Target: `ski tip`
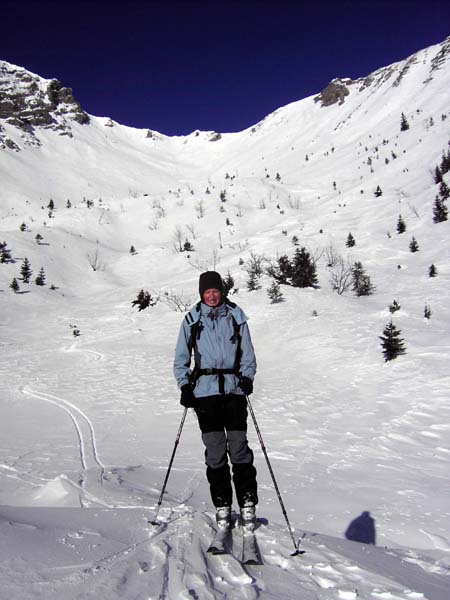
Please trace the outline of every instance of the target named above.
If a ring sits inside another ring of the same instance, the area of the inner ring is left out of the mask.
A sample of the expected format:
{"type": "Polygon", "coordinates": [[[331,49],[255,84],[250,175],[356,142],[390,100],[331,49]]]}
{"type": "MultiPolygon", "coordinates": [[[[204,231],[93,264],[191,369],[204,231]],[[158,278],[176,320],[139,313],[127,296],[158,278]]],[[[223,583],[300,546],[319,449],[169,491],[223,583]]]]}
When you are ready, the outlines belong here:
{"type": "Polygon", "coordinates": [[[208,548],[207,552],[214,555],[221,555],[226,554],[228,553],[226,549],[219,548],[213,547],[209,547],[211,548],[208,548]]]}
{"type": "Polygon", "coordinates": [[[250,559],[243,561],[242,564],[247,565],[257,565],[255,566],[261,565],[263,564],[262,560],[258,559],[250,559]]]}
{"type": "Polygon", "coordinates": [[[162,523],[156,520],[149,520],[148,523],[149,524],[155,527],[159,527],[163,524],[162,523]]]}

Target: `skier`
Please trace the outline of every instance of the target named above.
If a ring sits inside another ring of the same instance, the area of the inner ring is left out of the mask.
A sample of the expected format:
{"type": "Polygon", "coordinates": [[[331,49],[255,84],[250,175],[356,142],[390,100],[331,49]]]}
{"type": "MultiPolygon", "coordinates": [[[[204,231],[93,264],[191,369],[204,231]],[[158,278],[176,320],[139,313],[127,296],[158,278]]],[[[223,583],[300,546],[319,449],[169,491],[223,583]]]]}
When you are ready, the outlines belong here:
{"type": "Polygon", "coordinates": [[[225,298],[223,281],[218,272],[208,271],[201,274],[199,280],[200,302],[189,311],[182,322],[176,347],[174,363],[174,374],[181,392],[180,404],[195,410],[198,419],[205,450],[206,474],[219,528],[229,528],[231,521],[232,489],[228,455],[232,466],[234,488],[241,515],[241,521],[244,527],[253,528],[255,521],[255,511],[258,500],[257,491],[256,470],[253,464],[253,453],[247,443],[247,407],[246,396],[253,392],[253,381],[256,370],[256,361],[246,317],[242,309],[225,298]],[[191,371],[191,355],[193,351],[195,364],[191,371]]]}

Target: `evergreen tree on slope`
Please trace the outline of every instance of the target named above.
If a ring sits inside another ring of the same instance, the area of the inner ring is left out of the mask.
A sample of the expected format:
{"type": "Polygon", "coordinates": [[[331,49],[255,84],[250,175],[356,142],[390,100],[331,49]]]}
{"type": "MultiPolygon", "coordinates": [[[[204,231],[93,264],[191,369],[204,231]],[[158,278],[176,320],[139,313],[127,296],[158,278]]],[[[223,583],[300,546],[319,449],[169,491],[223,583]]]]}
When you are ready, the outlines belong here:
{"type": "Polygon", "coordinates": [[[400,338],[401,332],[396,327],[391,320],[386,326],[381,337],[380,335],[381,343],[383,350],[383,355],[386,362],[394,359],[398,356],[406,353],[402,338],[400,338]]]}

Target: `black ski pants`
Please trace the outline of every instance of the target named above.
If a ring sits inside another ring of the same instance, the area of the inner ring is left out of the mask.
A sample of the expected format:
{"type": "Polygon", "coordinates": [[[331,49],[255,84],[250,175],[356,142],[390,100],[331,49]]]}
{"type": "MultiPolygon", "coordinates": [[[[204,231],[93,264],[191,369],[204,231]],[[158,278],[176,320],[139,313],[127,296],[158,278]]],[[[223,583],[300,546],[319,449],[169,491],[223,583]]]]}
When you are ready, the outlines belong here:
{"type": "Polygon", "coordinates": [[[202,434],[202,440],[205,446],[205,461],[207,468],[206,473],[210,488],[212,501],[215,506],[232,506],[232,494],[231,477],[228,456],[232,465],[233,481],[237,500],[240,507],[250,502],[256,505],[258,501],[257,494],[256,469],[253,464],[253,451],[248,447],[247,434],[247,405],[245,396],[241,395],[227,394],[229,395],[217,395],[199,398],[196,412],[202,434]]]}

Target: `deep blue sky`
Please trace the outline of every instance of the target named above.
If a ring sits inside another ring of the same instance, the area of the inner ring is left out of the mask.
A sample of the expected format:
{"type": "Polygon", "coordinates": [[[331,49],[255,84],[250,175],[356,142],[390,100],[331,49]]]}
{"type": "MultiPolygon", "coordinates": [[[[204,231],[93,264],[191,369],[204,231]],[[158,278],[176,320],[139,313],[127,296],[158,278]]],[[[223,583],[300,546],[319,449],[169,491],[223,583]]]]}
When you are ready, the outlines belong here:
{"type": "Polygon", "coordinates": [[[2,0],[0,6],[0,58],[26,68],[46,78],[56,78],[73,90],[84,109],[91,114],[110,117],[123,124],[156,130],[169,135],[186,134],[194,130],[239,131],[254,124],[275,109],[320,91],[334,77],[361,77],[378,68],[403,59],[418,50],[441,41],[450,34],[450,2],[443,0],[319,0],[302,1],[230,0],[215,1],[88,0],[2,0]]]}

